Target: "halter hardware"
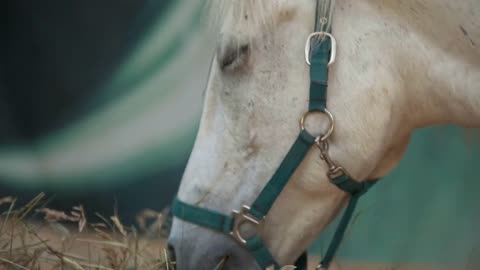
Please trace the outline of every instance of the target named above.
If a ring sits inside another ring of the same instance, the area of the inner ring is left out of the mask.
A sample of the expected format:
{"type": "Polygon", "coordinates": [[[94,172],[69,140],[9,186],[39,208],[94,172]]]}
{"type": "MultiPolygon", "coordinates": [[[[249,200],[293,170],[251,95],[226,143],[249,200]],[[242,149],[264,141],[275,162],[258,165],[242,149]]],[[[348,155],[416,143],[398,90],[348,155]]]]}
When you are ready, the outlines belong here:
{"type": "Polygon", "coordinates": [[[231,212],[234,220],[233,222],[233,226],[232,230],[230,234],[236,241],[243,245],[246,245],[248,240],[257,235],[259,229],[263,224],[263,218],[259,219],[254,216],[250,214],[250,207],[245,205],[244,205],[240,211],[235,210],[231,212]],[[255,235],[248,237],[244,237],[242,234],[241,227],[246,225],[250,225],[255,231],[255,235]]]}
{"type": "Polygon", "coordinates": [[[319,140],[321,141],[316,141],[316,144],[320,151],[320,158],[327,164],[328,168],[327,177],[331,180],[332,180],[347,174],[346,170],[341,166],[337,165],[331,158],[328,152],[329,148],[329,144],[327,140],[319,140]]]}
{"type": "Polygon", "coordinates": [[[316,112],[325,114],[328,118],[329,124],[327,131],[324,135],[316,136],[315,141],[317,144],[321,142],[325,141],[330,137],[333,132],[335,127],[335,123],[333,115],[327,108],[323,108],[321,109],[315,109],[305,112],[303,116],[301,117],[300,122],[300,129],[303,131],[307,131],[305,125],[306,120],[310,114],[314,113],[316,112]]]}
{"type": "Polygon", "coordinates": [[[305,49],[305,60],[306,62],[310,67],[311,63],[311,55],[310,57],[311,51],[311,42],[312,38],[316,37],[321,38],[328,37],[331,41],[331,53],[329,61],[327,65],[328,66],[330,66],[335,62],[336,58],[336,47],[337,43],[335,37],[331,34],[327,32],[314,32],[309,35],[306,42],[305,49]]]}

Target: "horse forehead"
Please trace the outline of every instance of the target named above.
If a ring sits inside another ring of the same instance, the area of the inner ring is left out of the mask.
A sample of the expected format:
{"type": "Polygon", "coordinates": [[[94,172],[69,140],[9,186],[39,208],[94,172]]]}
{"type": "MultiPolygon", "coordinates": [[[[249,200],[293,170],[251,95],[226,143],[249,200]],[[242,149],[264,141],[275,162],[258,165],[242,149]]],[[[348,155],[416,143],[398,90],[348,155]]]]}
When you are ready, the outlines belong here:
{"type": "Polygon", "coordinates": [[[221,27],[223,30],[233,28],[239,29],[240,28],[252,28],[249,30],[267,29],[270,27],[292,20],[297,11],[302,10],[311,10],[315,6],[316,0],[248,0],[236,1],[210,0],[210,6],[212,17],[216,18],[215,20],[221,23],[221,27]]]}

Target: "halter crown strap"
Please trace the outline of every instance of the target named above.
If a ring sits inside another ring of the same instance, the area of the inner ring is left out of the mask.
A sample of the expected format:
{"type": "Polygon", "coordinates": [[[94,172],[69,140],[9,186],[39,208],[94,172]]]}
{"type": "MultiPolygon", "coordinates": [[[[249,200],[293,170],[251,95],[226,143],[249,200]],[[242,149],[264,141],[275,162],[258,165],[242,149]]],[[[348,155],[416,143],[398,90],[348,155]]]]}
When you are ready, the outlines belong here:
{"type": "Polygon", "coordinates": [[[330,40],[324,39],[321,43],[312,49],[310,63],[311,61],[310,74],[310,90],[309,111],[322,110],[326,109],[328,81],[328,65],[330,58],[330,40]]]}

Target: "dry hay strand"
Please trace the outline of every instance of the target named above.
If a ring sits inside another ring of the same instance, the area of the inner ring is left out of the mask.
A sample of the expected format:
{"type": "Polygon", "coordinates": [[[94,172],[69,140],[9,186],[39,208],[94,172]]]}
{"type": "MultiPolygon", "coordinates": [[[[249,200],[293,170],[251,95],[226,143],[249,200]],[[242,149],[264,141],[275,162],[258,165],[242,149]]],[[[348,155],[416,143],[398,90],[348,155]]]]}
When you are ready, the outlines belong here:
{"type": "Polygon", "coordinates": [[[152,210],[147,210],[145,219],[140,225],[140,233],[133,227],[128,227],[123,224],[117,214],[109,218],[96,214],[103,222],[97,223],[91,223],[87,220],[85,210],[82,205],[76,206],[68,213],[45,207],[48,201],[46,195],[42,193],[23,206],[17,206],[17,200],[13,197],[0,198],[0,207],[7,209],[0,215],[0,269],[25,270],[149,270],[175,270],[175,262],[171,261],[168,252],[164,247],[162,225],[165,220],[166,212],[156,212],[152,210]],[[43,215],[43,222],[32,222],[28,220],[35,215],[43,215]],[[149,227],[147,220],[154,220],[149,227]]]}

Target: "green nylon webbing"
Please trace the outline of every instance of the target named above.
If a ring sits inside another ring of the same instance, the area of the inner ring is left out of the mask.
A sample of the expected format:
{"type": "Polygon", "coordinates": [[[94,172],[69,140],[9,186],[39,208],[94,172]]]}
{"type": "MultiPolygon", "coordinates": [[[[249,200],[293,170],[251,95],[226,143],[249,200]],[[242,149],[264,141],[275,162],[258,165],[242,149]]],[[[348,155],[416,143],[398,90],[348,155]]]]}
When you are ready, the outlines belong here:
{"type": "Polygon", "coordinates": [[[374,179],[372,180],[359,182],[352,179],[347,175],[342,175],[344,176],[341,176],[331,180],[331,182],[337,186],[340,189],[352,195],[353,196],[360,196],[364,194],[374,185],[378,182],[378,179],[374,179]]]}
{"type": "Polygon", "coordinates": [[[309,107],[309,111],[322,110],[326,108],[326,104],[328,81],[328,63],[330,59],[331,42],[329,38],[326,38],[321,41],[315,41],[311,43],[316,43],[321,42],[318,44],[313,46],[310,60],[311,64],[310,71],[310,92],[309,107]]]}
{"type": "Polygon", "coordinates": [[[251,214],[261,220],[268,213],[276,199],[283,189],[292,175],[300,164],[314,143],[315,138],[306,131],[302,130],[299,135],[280,165],[252,205],[250,211],[251,214]]]}
{"type": "Polygon", "coordinates": [[[232,216],[222,214],[215,211],[188,204],[183,202],[177,197],[176,197],[172,203],[171,212],[177,217],[188,222],[196,224],[205,227],[226,233],[230,233],[233,228],[234,220],[232,216]]]}
{"type": "MultiPolygon", "coordinates": [[[[281,266],[275,262],[275,260],[263,242],[260,237],[256,236],[251,239],[247,241],[246,247],[251,253],[255,258],[258,265],[263,269],[268,267],[274,265],[275,270],[280,270],[281,266]]],[[[296,270],[307,270],[308,257],[306,251],[295,261],[296,270]]]]}
{"type": "Polygon", "coordinates": [[[320,264],[324,269],[328,269],[329,266],[335,255],[335,254],[339,247],[344,237],[344,235],[352,217],[360,196],[352,196],[350,199],[348,204],[338,226],[330,243],[327,250],[320,263],[320,264]]]}
{"type": "MultiPolygon", "coordinates": [[[[274,202],[285,186],[295,170],[300,164],[314,143],[315,138],[305,130],[302,130],[286,156],[283,160],[279,167],[252,205],[250,210],[251,214],[258,218],[263,218],[271,208],[274,202]]],[[[328,84],[328,63],[330,59],[331,41],[327,38],[320,40],[312,40],[311,55],[310,77],[309,106],[309,111],[322,110],[326,108],[326,96],[328,84]]],[[[316,32],[320,27],[318,20],[318,2],[317,0],[315,27],[316,32]]]]}
{"type": "Polygon", "coordinates": [[[360,182],[353,180],[347,176],[342,176],[332,180],[332,183],[336,185],[339,188],[352,195],[339,223],[337,228],[325,254],[321,260],[320,265],[327,270],[336,253],[344,237],[347,228],[350,222],[360,197],[364,194],[375,184],[377,180],[375,180],[364,182],[360,182]]]}
{"type": "MultiPolygon", "coordinates": [[[[327,98],[328,76],[328,63],[330,59],[331,41],[329,38],[323,38],[321,37],[312,39],[311,45],[310,60],[311,63],[310,68],[310,88],[309,111],[322,110],[326,108],[327,98]]],[[[316,7],[314,28],[314,32],[322,31],[323,24],[320,20],[319,10],[320,6],[320,1],[316,1],[316,7]]],[[[331,28],[326,31],[330,32],[331,28]]]]}
{"type": "Polygon", "coordinates": [[[248,240],[245,246],[255,258],[258,265],[261,269],[265,269],[270,266],[274,265],[276,270],[277,269],[281,268],[280,267],[276,262],[272,255],[259,236],[255,236],[248,240]]]}

